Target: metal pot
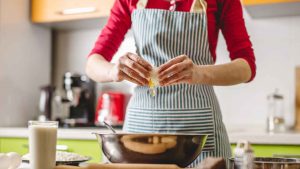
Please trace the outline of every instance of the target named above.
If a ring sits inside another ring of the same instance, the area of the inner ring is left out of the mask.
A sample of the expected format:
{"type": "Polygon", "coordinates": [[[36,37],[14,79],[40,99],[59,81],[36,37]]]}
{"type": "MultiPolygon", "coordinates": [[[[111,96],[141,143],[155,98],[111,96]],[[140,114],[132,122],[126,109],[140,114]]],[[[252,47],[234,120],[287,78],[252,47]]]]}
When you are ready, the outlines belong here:
{"type": "Polygon", "coordinates": [[[109,161],[113,163],[144,163],[157,164],[175,164],[181,167],[186,167],[194,161],[200,153],[206,142],[208,135],[186,134],[154,134],[122,133],[108,134],[98,133],[94,133],[97,137],[99,144],[102,148],[103,152],[109,161]]]}
{"type": "MultiPolygon", "coordinates": [[[[300,162],[298,159],[284,158],[261,157],[258,157],[254,158],[254,169],[300,169],[300,162]]],[[[234,158],[231,158],[230,161],[230,169],[240,169],[235,165],[234,161],[234,158]]]]}

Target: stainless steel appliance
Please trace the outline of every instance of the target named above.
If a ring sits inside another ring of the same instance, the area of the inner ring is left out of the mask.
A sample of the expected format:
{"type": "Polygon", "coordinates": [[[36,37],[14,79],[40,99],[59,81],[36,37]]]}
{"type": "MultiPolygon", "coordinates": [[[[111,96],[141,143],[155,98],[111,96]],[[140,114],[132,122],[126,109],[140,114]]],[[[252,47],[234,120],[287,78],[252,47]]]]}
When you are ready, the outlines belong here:
{"type": "Polygon", "coordinates": [[[62,123],[68,126],[84,126],[88,125],[89,126],[94,124],[95,110],[95,105],[96,107],[95,100],[96,96],[95,95],[95,82],[94,82],[84,75],[67,72],[64,74],[63,81],[63,92],[60,96],[56,96],[56,103],[61,107],[60,110],[63,111],[68,111],[66,112],[61,112],[61,114],[67,114],[67,118],[61,117],[62,123]]]}
{"type": "Polygon", "coordinates": [[[41,121],[51,120],[52,118],[52,100],[54,96],[55,87],[50,85],[45,85],[47,86],[43,86],[39,89],[41,90],[40,94],[39,105],[39,111],[40,113],[38,117],[38,120],[41,121]]]}

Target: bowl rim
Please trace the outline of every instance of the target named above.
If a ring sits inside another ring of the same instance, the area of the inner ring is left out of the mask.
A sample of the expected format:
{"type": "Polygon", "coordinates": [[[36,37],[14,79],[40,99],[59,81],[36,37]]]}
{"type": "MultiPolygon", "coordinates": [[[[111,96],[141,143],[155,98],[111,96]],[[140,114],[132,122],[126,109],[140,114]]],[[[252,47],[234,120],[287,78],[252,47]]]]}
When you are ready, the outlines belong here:
{"type": "Polygon", "coordinates": [[[148,135],[157,136],[204,136],[208,137],[209,136],[214,134],[201,134],[185,132],[186,133],[139,133],[123,132],[114,133],[100,132],[92,132],[92,134],[99,135],[135,135],[150,136],[148,135]]]}
{"type": "MultiPolygon", "coordinates": [[[[298,160],[300,159],[294,158],[286,158],[274,157],[254,157],[253,163],[254,162],[256,164],[300,164],[300,162],[298,160]],[[286,162],[280,161],[257,161],[256,159],[263,159],[265,158],[266,160],[269,159],[276,159],[291,160],[295,160],[294,162],[290,161],[286,162]]],[[[229,158],[230,161],[232,162],[234,161],[234,157],[229,158]]]]}

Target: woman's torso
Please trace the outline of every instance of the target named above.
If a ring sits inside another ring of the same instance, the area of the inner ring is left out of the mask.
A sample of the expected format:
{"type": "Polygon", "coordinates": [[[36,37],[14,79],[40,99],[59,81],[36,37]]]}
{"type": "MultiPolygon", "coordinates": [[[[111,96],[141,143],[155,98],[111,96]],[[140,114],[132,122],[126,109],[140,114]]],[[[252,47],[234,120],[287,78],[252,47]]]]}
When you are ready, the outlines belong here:
{"type": "MultiPolygon", "coordinates": [[[[210,51],[214,60],[216,60],[216,48],[217,44],[218,34],[220,27],[219,28],[220,22],[220,16],[221,10],[218,9],[217,1],[221,1],[219,0],[207,0],[207,5],[208,35],[208,39],[210,46],[210,51]]],[[[153,9],[163,9],[168,10],[170,7],[170,2],[166,0],[148,0],[147,3],[146,8],[153,9]]],[[[177,0],[176,3],[176,11],[178,11],[189,12],[191,8],[194,1],[195,0],[177,0]]],[[[131,14],[136,8],[136,6],[139,0],[128,0],[128,3],[131,14]]]]}

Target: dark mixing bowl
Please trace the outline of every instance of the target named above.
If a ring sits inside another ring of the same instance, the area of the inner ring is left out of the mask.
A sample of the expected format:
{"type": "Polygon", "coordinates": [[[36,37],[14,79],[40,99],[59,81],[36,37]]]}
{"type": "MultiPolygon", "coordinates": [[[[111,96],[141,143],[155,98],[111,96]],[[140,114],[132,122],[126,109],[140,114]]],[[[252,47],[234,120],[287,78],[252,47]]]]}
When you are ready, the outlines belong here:
{"type": "Polygon", "coordinates": [[[112,134],[94,133],[97,137],[99,144],[102,148],[103,152],[109,161],[113,163],[137,163],[164,164],[175,164],[181,167],[186,167],[194,161],[200,153],[206,142],[208,135],[186,134],[156,134],[124,133],[112,134]]]}

